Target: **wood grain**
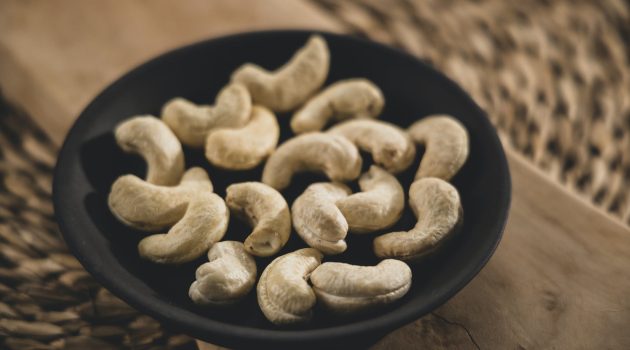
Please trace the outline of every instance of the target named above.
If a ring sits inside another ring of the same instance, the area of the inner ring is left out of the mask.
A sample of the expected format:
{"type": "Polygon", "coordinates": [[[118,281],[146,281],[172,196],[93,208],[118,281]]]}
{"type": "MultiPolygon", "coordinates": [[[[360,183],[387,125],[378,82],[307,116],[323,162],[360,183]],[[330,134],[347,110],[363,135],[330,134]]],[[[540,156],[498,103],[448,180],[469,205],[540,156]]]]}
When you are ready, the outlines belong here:
{"type": "MultiPolygon", "coordinates": [[[[630,250],[630,231],[615,220],[553,183],[514,152],[508,149],[514,189],[511,214],[503,241],[485,269],[460,293],[433,313],[394,332],[375,345],[376,349],[421,347],[462,349],[489,348],[523,349],[534,348],[630,348],[630,334],[627,329],[630,319],[630,250]]],[[[184,1],[176,6],[165,0],[150,2],[90,2],[65,0],[53,3],[46,2],[3,1],[0,5],[0,85],[6,97],[29,113],[55,141],[60,142],[79,111],[103,86],[135,65],[162,51],[210,36],[245,30],[278,27],[311,27],[340,30],[335,23],[304,2],[271,0],[279,6],[262,5],[258,2],[247,2],[248,16],[238,12],[246,1],[184,1]]],[[[218,347],[201,344],[201,348],[214,349],[218,347]]]]}

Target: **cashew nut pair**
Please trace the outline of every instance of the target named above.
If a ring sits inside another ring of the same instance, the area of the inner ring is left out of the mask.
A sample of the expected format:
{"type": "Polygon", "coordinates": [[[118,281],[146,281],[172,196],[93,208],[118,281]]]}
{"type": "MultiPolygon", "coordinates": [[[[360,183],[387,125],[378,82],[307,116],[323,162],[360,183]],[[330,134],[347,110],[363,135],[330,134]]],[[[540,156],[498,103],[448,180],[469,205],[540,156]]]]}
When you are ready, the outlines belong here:
{"type": "Polygon", "coordinates": [[[108,201],[111,212],[123,223],[133,228],[150,231],[157,231],[173,225],[167,234],[155,234],[142,239],[138,246],[139,253],[142,257],[158,263],[183,263],[196,259],[207,251],[213,244],[221,239],[226,232],[229,219],[229,212],[222,198],[212,192],[213,187],[205,171],[200,168],[191,168],[183,176],[179,186],[160,186],[149,183],[133,175],[124,175],[117,179],[112,186],[108,201]]]}
{"type": "Polygon", "coordinates": [[[372,232],[389,227],[395,223],[400,217],[404,208],[404,195],[403,190],[396,178],[384,170],[376,166],[371,166],[368,172],[361,176],[359,183],[362,192],[352,194],[348,187],[340,183],[316,183],[309,186],[294,202],[292,206],[292,216],[294,228],[300,237],[310,246],[317,249],[326,254],[339,254],[346,250],[347,246],[344,239],[349,231],[356,233],[365,233],[372,232]]]}
{"type": "Polygon", "coordinates": [[[276,147],[279,137],[279,128],[275,115],[267,109],[261,106],[252,106],[249,93],[243,85],[234,83],[227,86],[219,93],[215,106],[198,106],[191,102],[181,98],[176,98],[168,102],[164,107],[162,113],[162,118],[184,144],[197,148],[205,147],[206,158],[214,165],[222,168],[234,170],[252,169],[263,161],[276,147]]]}
{"type": "Polygon", "coordinates": [[[267,107],[276,112],[286,112],[294,109],[304,102],[322,86],[328,75],[330,56],[325,40],[320,35],[312,35],[305,45],[297,51],[289,61],[275,71],[270,72],[257,65],[249,63],[243,65],[233,73],[231,78],[232,82],[243,84],[248,90],[254,102],[267,107]]]}
{"type": "Polygon", "coordinates": [[[321,265],[322,254],[317,249],[305,248],[279,257],[272,261],[263,272],[257,286],[258,302],[263,313],[272,323],[280,325],[306,323],[312,316],[312,310],[317,301],[332,312],[344,314],[360,312],[390,303],[401,298],[410,288],[412,275],[410,268],[403,262],[391,259],[385,260],[375,266],[359,266],[341,263],[325,263],[321,265]],[[308,282],[309,277],[313,287],[308,282]]]}
{"type": "Polygon", "coordinates": [[[238,128],[244,126],[250,118],[252,106],[250,94],[242,84],[229,84],[220,91],[213,106],[205,105],[197,105],[183,98],[175,98],[166,103],[162,110],[162,119],[173,131],[182,143],[190,147],[199,148],[204,146],[209,130],[216,128],[238,128]]]}
{"type": "Polygon", "coordinates": [[[375,238],[373,243],[376,256],[383,258],[394,258],[409,261],[418,260],[434,250],[448,238],[456,232],[463,219],[463,211],[458,193],[455,187],[443,180],[438,178],[429,177],[416,180],[409,189],[409,199],[410,205],[418,221],[414,228],[408,231],[388,233],[375,238]]]}

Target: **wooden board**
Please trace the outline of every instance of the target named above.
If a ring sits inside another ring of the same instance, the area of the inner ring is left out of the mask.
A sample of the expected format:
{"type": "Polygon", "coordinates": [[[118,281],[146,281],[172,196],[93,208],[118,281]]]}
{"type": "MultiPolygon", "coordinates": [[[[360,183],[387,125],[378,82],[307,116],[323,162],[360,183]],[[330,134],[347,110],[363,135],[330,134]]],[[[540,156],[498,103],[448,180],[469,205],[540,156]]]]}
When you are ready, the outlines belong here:
{"type": "MultiPolygon", "coordinates": [[[[513,202],[505,237],[487,267],[459,294],[429,315],[392,333],[376,345],[375,349],[398,348],[450,348],[454,349],[497,348],[503,349],[554,348],[630,348],[630,295],[630,231],[618,222],[552,182],[513,151],[507,150],[513,178],[513,202]]],[[[164,0],[150,2],[91,2],[66,0],[54,2],[27,2],[15,0],[0,2],[0,88],[10,101],[28,112],[55,141],[60,142],[79,111],[105,85],[135,65],[165,50],[211,36],[252,29],[287,27],[314,27],[340,31],[336,24],[306,2],[273,0],[264,2],[247,2],[247,17],[239,11],[246,0],[197,1],[189,0],[175,3],[164,0]]],[[[202,348],[212,349],[217,347],[201,344],[202,348]]]]}

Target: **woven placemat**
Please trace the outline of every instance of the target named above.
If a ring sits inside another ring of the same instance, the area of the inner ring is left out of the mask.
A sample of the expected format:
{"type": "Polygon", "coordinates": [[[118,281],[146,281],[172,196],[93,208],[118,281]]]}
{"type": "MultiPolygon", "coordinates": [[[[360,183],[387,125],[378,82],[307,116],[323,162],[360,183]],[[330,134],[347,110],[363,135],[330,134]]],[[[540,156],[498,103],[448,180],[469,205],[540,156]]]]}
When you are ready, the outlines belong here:
{"type": "MultiPolygon", "coordinates": [[[[619,0],[583,2],[569,1],[537,1],[507,2],[496,0],[467,2],[455,1],[356,0],[352,1],[313,0],[324,10],[354,33],[410,51],[442,70],[464,87],[487,112],[506,142],[525,155],[553,178],[630,224],[630,67],[630,4],[619,0]]],[[[99,286],[67,251],[54,222],[51,201],[51,178],[57,149],[29,119],[0,103],[0,337],[0,348],[17,349],[135,349],[194,348],[194,343],[186,336],[168,333],[154,320],[137,312],[99,286]]]]}
{"type": "Polygon", "coordinates": [[[52,174],[57,150],[53,144],[26,116],[17,114],[0,101],[0,264],[0,349],[32,350],[49,349],[116,349],[120,348],[137,349],[196,349],[193,340],[186,336],[173,334],[163,330],[159,323],[147,316],[142,315],[98,285],[69,252],[60,235],[53,214],[51,191],[52,174]]]}
{"type": "Polygon", "coordinates": [[[448,75],[466,89],[488,114],[504,140],[559,182],[630,225],[630,2],[622,0],[532,0],[514,1],[492,0],[463,1],[451,0],[358,0],[350,1],[314,0],[319,6],[346,26],[349,32],[401,48],[422,58],[448,75]]]}

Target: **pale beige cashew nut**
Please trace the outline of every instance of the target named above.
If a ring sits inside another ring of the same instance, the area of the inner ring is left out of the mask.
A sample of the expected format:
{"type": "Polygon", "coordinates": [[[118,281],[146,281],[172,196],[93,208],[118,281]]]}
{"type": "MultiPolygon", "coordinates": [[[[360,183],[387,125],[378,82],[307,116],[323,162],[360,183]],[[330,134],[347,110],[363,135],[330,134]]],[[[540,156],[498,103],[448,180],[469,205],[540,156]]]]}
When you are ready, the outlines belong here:
{"type": "Polygon", "coordinates": [[[329,255],[338,254],[343,252],[348,248],[345,239],[349,227],[345,217],[335,203],[340,200],[348,196],[351,192],[347,186],[339,183],[316,183],[310,185],[293,203],[291,210],[293,225],[298,234],[309,246],[329,255]]]}
{"type": "Polygon", "coordinates": [[[246,182],[230,185],[226,190],[226,203],[233,214],[244,219],[254,228],[244,242],[246,251],[256,256],[265,257],[276,254],[288,241],[291,231],[291,216],[287,202],[281,194],[271,187],[259,182],[246,182]]]}
{"type": "Polygon", "coordinates": [[[137,116],[129,119],[119,124],[115,130],[115,138],[118,145],[126,152],[138,154],[144,158],[147,164],[147,169],[146,180],[150,183],[157,185],[176,185],[180,180],[184,171],[184,156],[181,144],[173,132],[159,119],[148,115],[146,116],[137,116]]]}
{"type": "Polygon", "coordinates": [[[422,119],[411,125],[408,129],[408,133],[415,142],[425,146],[425,151],[416,174],[415,179],[426,177],[436,177],[448,181],[455,175],[464,164],[468,156],[469,150],[469,140],[468,133],[464,126],[456,119],[447,115],[434,115],[422,119]]]}
{"type": "Polygon", "coordinates": [[[270,155],[275,149],[279,139],[280,131],[278,123],[274,114],[266,108],[261,106],[253,106],[251,118],[247,124],[241,128],[218,128],[209,131],[205,147],[205,154],[207,159],[214,165],[225,169],[236,170],[242,170],[254,168],[270,155]]]}
{"type": "Polygon", "coordinates": [[[248,294],[256,282],[257,272],[256,262],[252,256],[247,253],[242,243],[234,241],[223,241],[214,244],[208,253],[208,261],[200,266],[196,271],[196,279],[191,285],[189,289],[189,297],[197,304],[202,305],[219,306],[232,304],[238,301],[248,294]]]}
{"type": "Polygon", "coordinates": [[[305,323],[312,318],[312,309],[316,302],[316,295],[307,281],[309,274],[321,263],[322,255],[318,250],[311,248],[303,248],[279,257],[272,261],[264,270],[257,285],[257,297],[260,308],[268,320],[277,325],[285,325],[305,323]]]}
{"type": "Polygon", "coordinates": [[[292,178],[295,173],[303,171],[323,172],[331,181],[349,181],[355,179],[360,175],[362,160],[356,146],[344,137],[325,133],[314,132],[300,135],[290,139],[280,145],[267,161],[263,171],[262,182],[280,190],[289,186],[292,178]]]}
{"type": "Polygon", "coordinates": [[[141,257],[157,263],[168,264],[179,264],[191,261],[199,257],[209,250],[213,244],[221,240],[226,232],[229,221],[229,210],[221,197],[213,193],[200,193],[190,199],[183,217],[165,234],[157,234],[151,235],[141,240],[138,245],[138,250],[141,257]]]}
{"type": "Polygon", "coordinates": [[[396,177],[379,167],[372,165],[368,172],[364,173],[359,179],[359,185],[362,192],[355,193],[349,196],[336,201],[336,205],[346,219],[349,226],[349,231],[353,233],[368,233],[388,228],[396,223],[400,218],[405,206],[405,199],[403,189],[396,177]]]}
{"type": "Polygon", "coordinates": [[[183,176],[179,186],[158,186],[141,179],[134,175],[125,175],[118,178],[112,185],[108,198],[108,205],[113,215],[124,224],[133,228],[146,231],[155,231],[164,229],[174,224],[181,219],[185,212],[190,199],[199,193],[212,193],[213,187],[205,170],[198,168],[190,168],[183,176]]]}
{"type": "Polygon", "coordinates": [[[248,90],[242,84],[229,84],[219,92],[214,105],[198,105],[183,98],[178,97],[167,102],[162,108],[162,119],[173,131],[183,144],[195,148],[200,148],[204,146],[208,131],[216,127],[229,128],[236,128],[245,125],[250,117],[252,105],[248,90]]]}
{"type": "Polygon", "coordinates": [[[412,280],[412,271],[406,263],[393,259],[385,259],[375,266],[361,266],[335,262],[327,262],[316,268],[309,277],[316,295],[318,303],[334,313],[343,314],[351,314],[381,307],[402,298],[409,290],[412,280]]]}
{"type": "Polygon", "coordinates": [[[339,81],[331,85],[313,97],[293,115],[291,122],[291,127],[294,133],[298,134],[301,133],[322,130],[330,119],[341,120],[355,118],[376,118],[381,112],[384,106],[384,98],[380,89],[369,80],[361,78],[356,78],[339,81]]]}
{"type": "Polygon", "coordinates": [[[257,65],[250,63],[244,64],[232,74],[231,80],[245,85],[251,94],[254,103],[263,105],[276,112],[286,112],[294,109],[304,102],[322,86],[328,75],[330,56],[325,40],[319,35],[313,35],[308,40],[306,44],[296,52],[288,62],[274,71],[270,72],[257,65]]]}
{"type": "Polygon", "coordinates": [[[409,190],[409,199],[410,205],[418,221],[414,228],[408,231],[388,233],[375,238],[373,243],[375,254],[381,258],[394,258],[407,261],[414,261],[422,258],[433,251],[457,230],[463,219],[463,212],[458,192],[450,183],[438,178],[421,178],[413,183],[409,190]]]}
{"type": "Polygon", "coordinates": [[[390,172],[396,174],[408,168],[414,160],[416,148],[410,137],[406,134],[404,130],[393,124],[377,120],[363,119],[354,119],[337,124],[327,131],[330,134],[343,136],[352,142],[359,148],[372,154],[374,162],[390,172]]]}

